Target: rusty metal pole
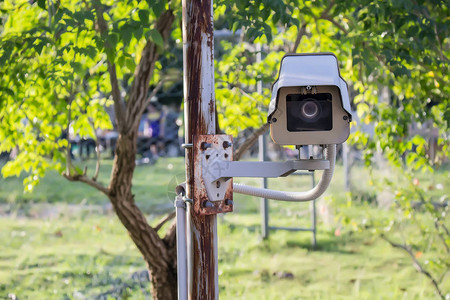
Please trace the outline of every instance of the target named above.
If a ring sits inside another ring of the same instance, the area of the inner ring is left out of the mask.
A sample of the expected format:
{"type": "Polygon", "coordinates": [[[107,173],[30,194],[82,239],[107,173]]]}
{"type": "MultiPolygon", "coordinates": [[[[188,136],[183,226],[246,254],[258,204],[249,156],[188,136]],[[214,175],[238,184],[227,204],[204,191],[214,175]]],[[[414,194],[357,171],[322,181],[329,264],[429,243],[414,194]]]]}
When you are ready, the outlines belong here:
{"type": "MultiPolygon", "coordinates": [[[[194,136],[208,134],[215,134],[214,62],[213,51],[214,38],[213,33],[213,9],[211,0],[182,0],[183,55],[184,89],[185,137],[185,144],[193,144],[194,136]]],[[[190,235],[191,249],[187,249],[191,271],[189,275],[189,299],[218,299],[218,271],[217,248],[217,215],[201,215],[195,214],[193,209],[188,209],[191,229],[190,235]]],[[[194,175],[193,154],[193,148],[186,148],[186,167],[187,197],[196,201],[196,197],[193,193],[194,177],[199,175],[194,175]]]]}

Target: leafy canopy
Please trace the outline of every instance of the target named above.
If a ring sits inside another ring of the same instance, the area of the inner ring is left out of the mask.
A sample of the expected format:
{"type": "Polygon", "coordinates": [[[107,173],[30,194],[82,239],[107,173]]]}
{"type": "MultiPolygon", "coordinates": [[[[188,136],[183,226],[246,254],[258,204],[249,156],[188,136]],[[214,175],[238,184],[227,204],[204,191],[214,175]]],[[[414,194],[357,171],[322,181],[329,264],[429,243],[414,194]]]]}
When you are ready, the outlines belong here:
{"type": "MultiPolygon", "coordinates": [[[[154,28],[155,20],[170,5],[165,1],[109,1],[102,3],[96,1],[1,1],[0,34],[0,105],[0,152],[10,151],[16,147],[20,150],[15,160],[9,162],[1,171],[4,176],[19,175],[23,170],[31,175],[23,182],[29,191],[45,173],[45,169],[52,168],[62,171],[66,163],[65,150],[68,146],[67,137],[70,125],[73,132],[81,137],[96,137],[96,129],[112,129],[113,125],[104,108],[112,105],[110,76],[107,70],[108,62],[117,65],[117,77],[124,92],[122,96],[126,102],[126,93],[131,83],[140,54],[147,40],[154,42],[163,51],[164,46],[161,34],[154,28]],[[107,26],[103,31],[100,27],[99,14],[107,26]]],[[[153,78],[153,83],[159,80],[158,69],[153,78]]]]}

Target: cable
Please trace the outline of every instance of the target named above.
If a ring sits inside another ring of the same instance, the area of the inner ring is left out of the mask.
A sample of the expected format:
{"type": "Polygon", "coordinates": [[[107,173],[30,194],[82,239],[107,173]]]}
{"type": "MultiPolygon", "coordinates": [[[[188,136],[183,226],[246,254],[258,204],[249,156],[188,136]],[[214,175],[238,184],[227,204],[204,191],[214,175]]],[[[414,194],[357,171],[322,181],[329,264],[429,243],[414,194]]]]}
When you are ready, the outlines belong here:
{"type": "Polygon", "coordinates": [[[326,157],[330,162],[330,168],[325,170],[322,175],[321,179],[317,185],[309,191],[303,192],[294,192],[280,191],[261,188],[258,188],[236,183],[233,184],[233,191],[237,193],[249,195],[264,198],[283,201],[298,202],[310,201],[316,199],[322,195],[328,187],[333,175],[335,165],[336,155],[336,144],[331,144],[326,146],[326,157]]]}

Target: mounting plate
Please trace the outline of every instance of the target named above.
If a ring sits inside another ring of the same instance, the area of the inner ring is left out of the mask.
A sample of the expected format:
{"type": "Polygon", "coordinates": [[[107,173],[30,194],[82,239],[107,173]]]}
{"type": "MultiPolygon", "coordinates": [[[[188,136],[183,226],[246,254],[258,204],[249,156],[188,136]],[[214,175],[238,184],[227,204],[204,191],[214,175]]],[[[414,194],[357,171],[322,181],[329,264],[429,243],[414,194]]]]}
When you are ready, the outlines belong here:
{"type": "Polygon", "coordinates": [[[220,161],[232,161],[233,150],[232,145],[232,137],[228,135],[200,135],[194,137],[193,148],[194,180],[194,191],[193,202],[194,212],[199,215],[211,215],[221,213],[229,212],[233,211],[233,178],[222,178],[213,181],[212,179],[220,166],[220,161]]]}

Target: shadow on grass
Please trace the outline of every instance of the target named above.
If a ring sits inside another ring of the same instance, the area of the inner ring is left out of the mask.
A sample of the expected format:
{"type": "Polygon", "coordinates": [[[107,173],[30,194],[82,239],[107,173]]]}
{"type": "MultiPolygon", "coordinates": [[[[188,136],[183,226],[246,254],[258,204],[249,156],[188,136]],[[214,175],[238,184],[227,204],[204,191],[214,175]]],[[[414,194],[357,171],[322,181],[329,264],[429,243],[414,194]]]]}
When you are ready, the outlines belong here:
{"type": "Polygon", "coordinates": [[[354,233],[350,231],[339,236],[335,236],[330,233],[317,233],[317,242],[314,248],[311,241],[312,240],[303,238],[298,240],[294,240],[290,238],[285,242],[285,246],[292,249],[299,248],[306,249],[309,251],[346,254],[351,255],[357,253],[359,248],[354,245],[362,245],[367,243],[367,237],[354,233]]]}
{"type": "Polygon", "coordinates": [[[89,298],[98,300],[109,299],[124,299],[128,298],[131,294],[140,293],[148,300],[150,296],[150,282],[148,272],[145,270],[135,272],[130,275],[125,275],[121,277],[117,277],[111,276],[110,272],[104,272],[95,276],[99,278],[93,278],[92,282],[85,287],[87,292],[91,289],[97,288],[100,286],[107,287],[109,286],[110,288],[103,292],[94,295],[89,298]]]}
{"type": "MultiPolygon", "coordinates": [[[[283,230],[271,230],[268,239],[259,243],[254,247],[250,247],[247,251],[257,248],[266,252],[270,253],[277,251],[281,248],[294,249],[305,249],[309,251],[346,254],[350,255],[358,252],[353,249],[346,248],[349,244],[356,243],[362,243],[364,242],[362,238],[350,233],[345,234],[339,237],[335,237],[330,233],[318,233],[316,247],[313,246],[311,240],[312,233],[308,232],[302,232],[288,233],[283,230]]],[[[246,224],[224,223],[230,234],[234,234],[246,231],[253,234],[258,234],[261,238],[261,226],[258,224],[246,224]]]]}
{"type": "MultiPolygon", "coordinates": [[[[126,299],[133,295],[146,299],[150,299],[150,284],[148,272],[144,269],[131,273],[120,271],[128,267],[139,268],[143,265],[136,262],[135,257],[124,255],[110,255],[103,253],[99,256],[93,257],[85,254],[75,255],[69,263],[74,266],[72,270],[68,270],[61,272],[50,272],[45,276],[39,278],[64,278],[69,282],[77,282],[78,288],[74,288],[65,296],[86,299],[95,299],[99,300],[108,299],[126,299]]],[[[46,282],[42,282],[42,286],[45,286],[46,282]]]]}
{"type": "Polygon", "coordinates": [[[310,241],[300,240],[296,241],[292,240],[287,241],[285,245],[288,248],[296,248],[307,249],[308,251],[323,252],[332,253],[349,254],[355,254],[356,251],[344,248],[343,242],[341,240],[329,239],[324,240],[320,239],[317,243],[315,247],[312,245],[310,241]]]}

